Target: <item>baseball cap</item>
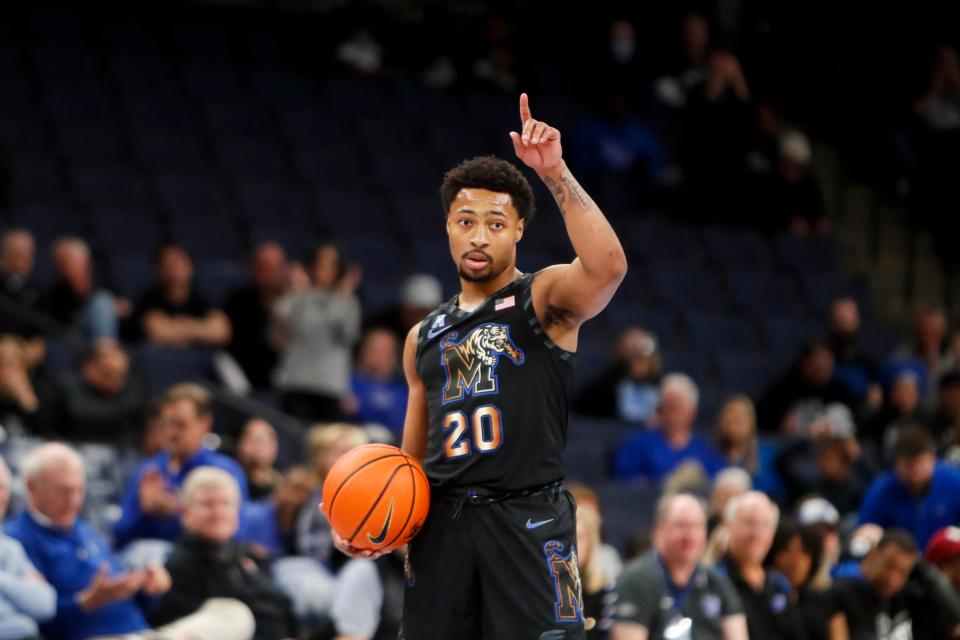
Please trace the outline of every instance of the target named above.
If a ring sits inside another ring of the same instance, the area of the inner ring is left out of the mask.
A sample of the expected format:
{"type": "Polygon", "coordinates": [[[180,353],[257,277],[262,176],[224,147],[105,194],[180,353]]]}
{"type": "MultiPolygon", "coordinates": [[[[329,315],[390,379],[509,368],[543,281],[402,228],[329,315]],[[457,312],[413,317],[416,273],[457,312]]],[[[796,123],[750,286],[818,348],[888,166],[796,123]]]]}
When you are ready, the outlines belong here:
{"type": "Polygon", "coordinates": [[[930,540],[927,545],[925,552],[926,559],[932,564],[939,567],[949,562],[960,555],[960,527],[952,526],[948,526],[937,531],[930,540]]]}
{"type": "Polygon", "coordinates": [[[829,501],[821,497],[812,497],[803,501],[797,512],[797,519],[800,524],[807,525],[813,525],[824,524],[835,528],[839,522],[839,512],[829,501]]]}

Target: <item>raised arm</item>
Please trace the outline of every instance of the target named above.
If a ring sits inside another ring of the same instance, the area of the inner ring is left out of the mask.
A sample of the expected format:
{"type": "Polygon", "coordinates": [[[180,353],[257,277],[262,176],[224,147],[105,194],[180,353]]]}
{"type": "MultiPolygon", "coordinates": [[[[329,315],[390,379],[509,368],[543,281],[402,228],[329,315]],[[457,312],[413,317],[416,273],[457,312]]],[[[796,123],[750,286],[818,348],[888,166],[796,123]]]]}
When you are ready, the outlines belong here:
{"type": "Polygon", "coordinates": [[[601,312],[612,297],[627,270],[626,256],[619,239],[600,209],[575,178],[563,160],[560,133],[557,129],[532,117],[527,94],[520,94],[521,133],[509,132],[517,157],[538,174],[552,194],[558,206],[577,256],[570,265],[558,265],[547,270],[537,279],[543,281],[534,291],[534,301],[549,334],[554,323],[575,330],[582,322],[601,312]]]}
{"type": "Polygon", "coordinates": [[[426,457],[428,420],[426,395],[423,382],[416,370],[416,354],[418,339],[421,323],[417,323],[409,332],[405,342],[403,356],[403,366],[408,388],[408,401],[403,431],[402,448],[405,452],[421,461],[426,457]]]}

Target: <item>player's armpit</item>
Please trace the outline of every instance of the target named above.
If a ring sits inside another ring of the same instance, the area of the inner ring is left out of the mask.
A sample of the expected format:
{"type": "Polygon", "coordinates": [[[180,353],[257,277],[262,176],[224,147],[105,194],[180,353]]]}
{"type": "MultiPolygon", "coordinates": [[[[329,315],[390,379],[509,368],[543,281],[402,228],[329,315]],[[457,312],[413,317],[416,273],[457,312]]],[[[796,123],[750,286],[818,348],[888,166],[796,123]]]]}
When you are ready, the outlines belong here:
{"type": "Polygon", "coordinates": [[[423,382],[416,370],[416,354],[421,322],[410,330],[405,341],[403,356],[403,366],[408,388],[408,401],[403,430],[402,449],[417,460],[421,461],[426,457],[428,419],[426,394],[423,382]]]}
{"type": "Polygon", "coordinates": [[[613,626],[611,636],[612,640],[647,640],[648,636],[648,631],[646,627],[639,623],[623,622],[616,622],[613,626]]]}

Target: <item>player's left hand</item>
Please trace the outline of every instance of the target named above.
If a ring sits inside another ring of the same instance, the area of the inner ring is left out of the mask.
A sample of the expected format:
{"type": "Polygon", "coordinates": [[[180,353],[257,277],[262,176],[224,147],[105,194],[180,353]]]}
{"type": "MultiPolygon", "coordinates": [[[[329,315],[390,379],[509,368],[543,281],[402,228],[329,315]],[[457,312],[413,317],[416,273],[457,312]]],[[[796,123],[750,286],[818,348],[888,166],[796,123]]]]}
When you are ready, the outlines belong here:
{"type": "Polygon", "coordinates": [[[522,127],[520,133],[513,131],[509,133],[517,157],[541,176],[560,166],[562,162],[562,152],[560,131],[544,122],[533,119],[529,105],[529,100],[526,93],[521,93],[519,101],[520,118],[522,127]]]}

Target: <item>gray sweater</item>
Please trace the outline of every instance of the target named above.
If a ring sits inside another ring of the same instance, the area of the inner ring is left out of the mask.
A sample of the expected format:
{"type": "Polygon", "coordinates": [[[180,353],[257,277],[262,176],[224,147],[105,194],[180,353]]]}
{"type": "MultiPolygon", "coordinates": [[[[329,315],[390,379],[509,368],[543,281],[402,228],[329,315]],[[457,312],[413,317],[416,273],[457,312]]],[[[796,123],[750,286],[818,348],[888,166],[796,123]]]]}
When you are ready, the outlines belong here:
{"type": "Polygon", "coordinates": [[[274,376],[274,383],[280,390],[309,392],[338,397],[348,392],[350,387],[351,347],[360,336],[361,324],[360,304],[354,296],[345,297],[321,289],[282,297],[276,304],[274,314],[290,328],[290,338],[274,376]]]}
{"type": "Polygon", "coordinates": [[[39,635],[37,623],[51,618],[56,614],[57,598],[55,590],[48,584],[38,580],[28,579],[26,576],[37,573],[18,541],[0,533],[0,640],[18,640],[39,635]]]}

